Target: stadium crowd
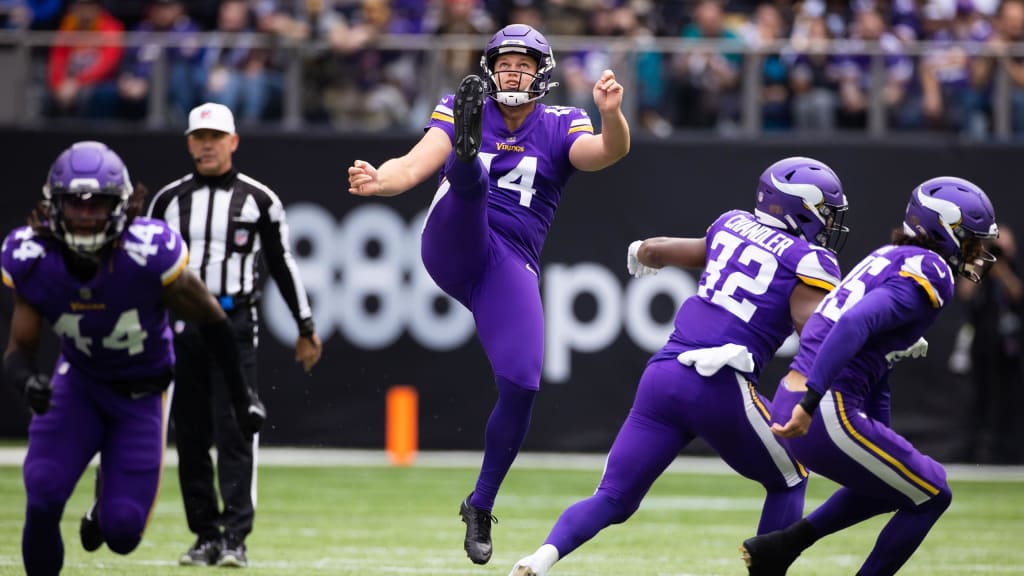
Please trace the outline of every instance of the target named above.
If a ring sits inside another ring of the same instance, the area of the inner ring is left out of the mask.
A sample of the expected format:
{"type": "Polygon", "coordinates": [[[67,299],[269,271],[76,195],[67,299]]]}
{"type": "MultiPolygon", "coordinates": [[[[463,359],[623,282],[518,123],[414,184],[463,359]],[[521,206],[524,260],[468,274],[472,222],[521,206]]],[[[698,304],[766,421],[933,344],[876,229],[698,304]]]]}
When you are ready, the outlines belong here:
{"type": "Polygon", "coordinates": [[[867,128],[871,103],[872,53],[880,50],[886,127],[890,130],[935,131],[985,138],[992,133],[996,56],[1005,53],[1013,134],[1024,134],[1024,54],[1006,50],[1024,37],[1024,0],[775,0],[767,3],[750,0],[552,0],[177,0],[0,0],[0,22],[9,29],[103,32],[110,44],[69,43],[58,34],[52,46],[37,53],[35,102],[42,117],[145,119],[153,86],[165,86],[169,123],[184,126],[186,111],[204,101],[222,102],[235,111],[243,125],[282,119],[286,69],[292,54],[282,46],[302,45],[301,119],[342,130],[420,130],[423,116],[440,93],[451,91],[465,74],[479,72],[477,51],[452,50],[440,57],[441,79],[421,73],[430,55],[421,50],[383,49],[377,41],[381,36],[430,35],[488,35],[510,22],[534,25],[547,35],[628,39],[641,48],[626,53],[632,62],[617,61],[609,42],[596,43],[593,49],[558,52],[560,99],[593,112],[589,89],[602,70],[627,64],[635,72],[638,130],[664,136],[681,129],[712,129],[728,135],[741,125],[744,59],[760,51],[759,96],[761,131],[826,133],[867,128]],[[682,52],[657,48],[650,40],[672,38],[698,40],[682,52]],[[164,32],[160,40],[149,44],[130,33],[164,32]],[[166,54],[159,68],[157,56],[166,44],[166,54]],[[167,81],[154,81],[161,68],[167,81]]]}

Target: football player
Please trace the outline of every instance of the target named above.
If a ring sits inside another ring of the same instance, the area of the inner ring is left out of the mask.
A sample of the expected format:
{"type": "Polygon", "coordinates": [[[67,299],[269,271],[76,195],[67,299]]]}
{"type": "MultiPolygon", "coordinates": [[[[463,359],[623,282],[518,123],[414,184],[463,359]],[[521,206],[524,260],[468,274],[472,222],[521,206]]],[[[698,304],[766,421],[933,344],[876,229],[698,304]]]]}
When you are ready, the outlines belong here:
{"type": "Polygon", "coordinates": [[[101,478],[97,500],[82,527],[82,545],[93,551],[104,542],[116,553],[128,554],[138,545],[154,505],[162,468],[166,415],[174,359],[168,311],[203,324],[208,340],[219,349],[238,421],[250,435],[260,428],[265,414],[258,400],[249,398],[238,367],[238,351],[223,311],[198,278],[186,268],[188,252],[180,236],[163,222],[139,217],[146,189],[132,186],[122,158],[101,142],[80,141],[61,153],[53,164],[43,190],[44,199],[26,225],[9,233],[2,245],[2,280],[14,291],[15,301],[10,335],[4,358],[4,378],[24,394],[32,414],[23,474],[27,500],[22,540],[23,563],[27,574],[57,574],[62,569],[64,552],[59,523],[66,503],[91,459],[99,453],[101,478]],[[50,377],[36,362],[44,319],[59,338],[60,353],[50,377]]]}
{"type": "Polygon", "coordinates": [[[498,31],[489,41],[480,61],[485,77],[466,76],[454,94],[443,97],[433,111],[421,140],[404,156],[386,161],[379,168],[359,159],[348,169],[351,194],[392,196],[406,191],[440,170],[439,185],[423,229],[421,249],[424,266],[439,287],[472,311],[481,343],[491,364],[499,395],[486,426],[484,458],[475,488],[460,505],[460,515],[467,528],[463,545],[474,564],[486,564],[492,555],[491,514],[497,493],[526,436],[535,396],[540,386],[544,330],[539,284],[539,256],[568,177],[577,171],[597,171],[615,163],[629,152],[630,132],[621,108],[623,90],[611,70],[605,70],[593,88],[594,102],[601,115],[602,132],[596,135],[588,114],[580,108],[545,105],[539,101],[557,84],[551,81],[555,57],[545,37],[529,25],[513,24],[498,31]]]}
{"type": "Polygon", "coordinates": [[[811,470],[840,484],[841,488],[811,514],[785,528],[747,539],[741,546],[750,575],[783,575],[801,552],[821,538],[878,515],[895,511],[857,574],[880,576],[895,574],[911,556],[952,501],[944,468],[890,428],[890,392],[888,377],[895,360],[927,352],[922,336],[952,297],[957,274],[977,283],[996,259],[985,249],[985,242],[998,235],[994,211],[986,194],[976,185],[960,178],[940,177],[925,181],[912,192],[901,229],[893,232],[891,243],[872,252],[860,262],[826,298],[804,327],[799,350],[774,397],[772,432],[781,437],[792,453],[811,470]]]}
{"type": "Polygon", "coordinates": [[[543,544],[535,553],[515,563],[511,576],[545,576],[553,565],[611,524],[623,523],[636,511],[648,490],[684,447],[697,437],[703,438],[736,472],[763,485],[766,491],[758,534],[789,525],[802,516],[807,473],[770,432],[769,403],[756,389],[759,372],[789,335],[800,331],[812,311],[841,278],[836,254],[843,246],[848,230],[842,223],[849,207],[839,179],[833,170],[814,158],[789,157],[772,164],[761,174],[753,213],[740,210],[726,211],[710,225],[704,238],[655,238],[633,242],[627,250],[627,270],[637,278],[653,274],[665,266],[703,268],[697,293],[684,301],[676,315],[675,328],[664,347],[652,356],[640,379],[633,406],[611,447],[602,479],[594,495],[565,509],[543,544]]]}

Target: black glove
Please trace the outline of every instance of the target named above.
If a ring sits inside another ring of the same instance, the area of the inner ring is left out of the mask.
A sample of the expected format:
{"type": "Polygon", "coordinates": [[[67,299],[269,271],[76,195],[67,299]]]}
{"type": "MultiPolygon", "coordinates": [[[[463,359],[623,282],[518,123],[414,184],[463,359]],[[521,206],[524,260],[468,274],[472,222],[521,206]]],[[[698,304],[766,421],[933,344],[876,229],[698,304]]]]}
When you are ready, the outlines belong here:
{"type": "Polygon", "coordinates": [[[3,361],[3,377],[8,382],[20,393],[24,394],[31,410],[35,414],[40,415],[49,411],[52,394],[52,386],[49,376],[40,372],[35,365],[34,358],[20,349],[14,348],[5,354],[3,361]]]}
{"type": "Polygon", "coordinates": [[[26,399],[33,414],[40,415],[45,414],[49,409],[53,390],[50,379],[46,374],[39,373],[31,376],[26,380],[24,390],[26,399]]]}
{"type": "Polygon", "coordinates": [[[255,433],[260,431],[266,418],[266,411],[264,406],[257,396],[250,392],[247,399],[237,399],[233,402],[236,420],[242,433],[247,439],[251,439],[255,433]]]}
{"type": "Polygon", "coordinates": [[[233,329],[226,318],[217,321],[199,324],[198,328],[203,338],[220,365],[239,427],[245,437],[250,440],[252,435],[260,430],[266,417],[266,412],[255,391],[248,388],[241,370],[241,361],[233,329]]]}

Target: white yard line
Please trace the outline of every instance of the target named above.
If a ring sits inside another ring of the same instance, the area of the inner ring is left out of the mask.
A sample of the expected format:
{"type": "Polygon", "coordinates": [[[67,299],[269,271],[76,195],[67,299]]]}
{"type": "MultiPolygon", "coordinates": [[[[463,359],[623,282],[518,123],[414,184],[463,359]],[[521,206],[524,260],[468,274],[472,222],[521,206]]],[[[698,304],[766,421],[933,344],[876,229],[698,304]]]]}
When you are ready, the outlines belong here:
{"type": "MultiPolygon", "coordinates": [[[[391,466],[386,452],[379,450],[283,447],[260,446],[260,466],[303,467],[364,466],[391,466]]],[[[606,455],[570,453],[521,453],[514,464],[517,468],[540,469],[602,470],[606,455]]],[[[950,480],[989,481],[1024,481],[1024,466],[999,466],[951,464],[945,466],[950,480]]],[[[414,466],[432,468],[476,468],[480,466],[482,452],[448,451],[430,451],[417,454],[414,466]]],[[[736,474],[716,457],[693,456],[679,456],[668,469],[668,473],[736,474]]],[[[25,447],[0,447],[0,466],[15,466],[23,463],[25,447]]],[[[165,466],[177,467],[177,453],[171,446],[165,454],[165,466]]]]}

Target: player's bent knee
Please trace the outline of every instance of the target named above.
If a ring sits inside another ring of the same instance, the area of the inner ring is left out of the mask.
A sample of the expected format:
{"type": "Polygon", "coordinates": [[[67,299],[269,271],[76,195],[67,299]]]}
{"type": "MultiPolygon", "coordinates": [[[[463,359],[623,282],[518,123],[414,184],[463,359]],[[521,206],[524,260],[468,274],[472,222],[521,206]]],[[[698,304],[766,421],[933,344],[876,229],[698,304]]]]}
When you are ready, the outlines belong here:
{"type": "Polygon", "coordinates": [[[133,551],[140,544],[146,521],[146,514],[138,505],[127,500],[121,499],[106,503],[101,513],[101,526],[106,543],[113,552],[124,555],[133,551]]]}
{"type": "Polygon", "coordinates": [[[627,501],[620,498],[614,498],[606,494],[603,497],[605,501],[607,510],[609,514],[608,519],[610,524],[620,524],[626,522],[639,508],[640,504],[640,500],[631,500],[627,501]]]}
{"type": "Polygon", "coordinates": [[[69,494],[66,488],[65,475],[55,462],[47,460],[37,460],[26,464],[23,474],[28,503],[38,502],[36,503],[64,502],[69,494]]]}
{"type": "Polygon", "coordinates": [[[922,504],[919,508],[929,510],[939,514],[941,514],[948,509],[952,501],[952,492],[948,486],[941,486],[938,493],[931,498],[926,502],[922,504]]]}

